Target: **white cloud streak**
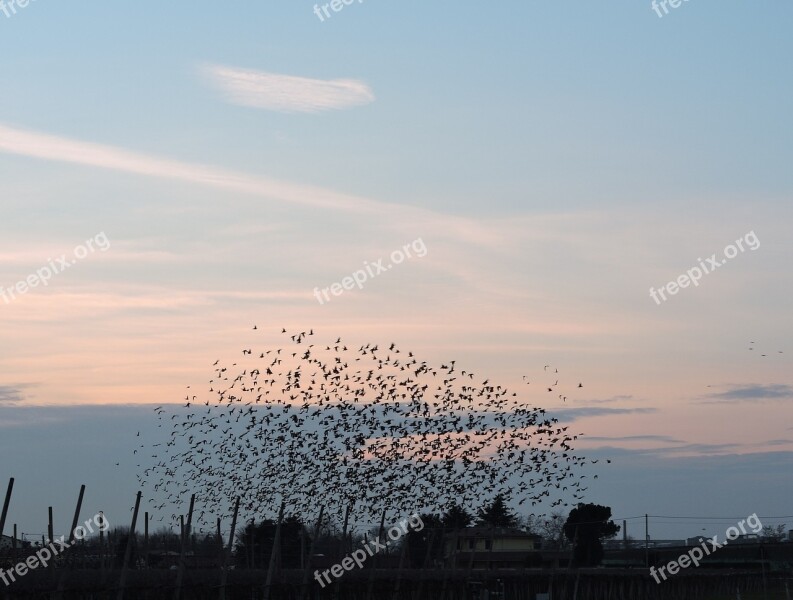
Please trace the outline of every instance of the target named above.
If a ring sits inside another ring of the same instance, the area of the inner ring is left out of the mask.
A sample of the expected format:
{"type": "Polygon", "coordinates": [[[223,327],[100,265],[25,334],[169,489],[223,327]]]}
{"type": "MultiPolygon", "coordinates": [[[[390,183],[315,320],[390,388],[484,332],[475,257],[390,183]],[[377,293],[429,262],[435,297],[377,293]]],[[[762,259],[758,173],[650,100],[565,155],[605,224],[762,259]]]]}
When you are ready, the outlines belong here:
{"type": "Polygon", "coordinates": [[[348,79],[326,80],[313,79],[219,65],[207,65],[201,68],[201,72],[212,86],[221,91],[226,101],[235,105],[287,113],[317,113],[329,110],[342,109],[368,104],[376,99],[371,89],[364,82],[348,79]]]}
{"type": "Polygon", "coordinates": [[[133,152],[117,147],[71,139],[9,126],[0,123],[0,152],[124,172],[143,176],[182,181],[198,185],[236,192],[298,206],[318,208],[362,216],[375,216],[389,228],[408,231],[415,235],[415,227],[420,223],[456,238],[483,243],[503,244],[503,235],[474,219],[443,214],[415,206],[395,204],[330,190],[321,187],[284,181],[264,176],[255,176],[205,164],[191,163],[133,152]]]}
{"type": "Polygon", "coordinates": [[[300,205],[347,211],[375,211],[398,206],[335,192],[313,186],[280,181],[272,178],[248,175],[208,165],[194,164],[132,152],[111,146],[81,141],[15,128],[0,124],[0,152],[26,156],[34,158],[58,161],[126,172],[134,174],[182,181],[254,195],[300,205]]]}

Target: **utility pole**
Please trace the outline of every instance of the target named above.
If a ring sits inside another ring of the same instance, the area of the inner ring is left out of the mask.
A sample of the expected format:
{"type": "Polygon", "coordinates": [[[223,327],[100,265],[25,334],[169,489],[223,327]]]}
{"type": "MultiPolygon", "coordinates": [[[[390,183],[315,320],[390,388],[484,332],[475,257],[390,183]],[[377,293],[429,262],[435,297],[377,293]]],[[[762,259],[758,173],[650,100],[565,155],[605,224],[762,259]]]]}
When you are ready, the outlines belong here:
{"type": "Polygon", "coordinates": [[[645,516],[645,557],[646,567],[650,568],[649,567],[649,518],[647,513],[645,516]]]}
{"type": "Polygon", "coordinates": [[[628,549],[627,528],[627,521],[623,519],[623,549],[626,550],[628,549]]]}

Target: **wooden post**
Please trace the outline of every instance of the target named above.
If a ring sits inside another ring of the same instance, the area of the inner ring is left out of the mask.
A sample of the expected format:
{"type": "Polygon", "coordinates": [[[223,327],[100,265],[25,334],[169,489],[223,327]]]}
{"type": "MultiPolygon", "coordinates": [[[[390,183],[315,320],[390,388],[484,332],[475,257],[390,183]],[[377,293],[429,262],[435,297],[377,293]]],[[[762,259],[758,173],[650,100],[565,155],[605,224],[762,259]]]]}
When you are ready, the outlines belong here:
{"type": "Polygon", "coordinates": [[[4,530],[5,523],[9,506],[14,483],[14,478],[10,478],[2,510],[2,513],[0,513],[0,537],[2,537],[4,530]]]}
{"type": "Polygon", "coordinates": [[[223,557],[224,546],[221,531],[221,518],[217,516],[216,521],[216,534],[217,554],[218,568],[222,570],[224,568],[223,557]]]}
{"type": "Polygon", "coordinates": [[[139,491],[136,496],[136,500],[133,512],[133,516],[125,551],[119,583],[117,596],[117,600],[123,600],[127,570],[131,556],[135,535],[138,514],[142,493],[139,491]]]}
{"type": "MultiPolygon", "coordinates": [[[[346,507],[343,525],[343,530],[340,542],[340,546],[338,554],[338,562],[340,562],[345,555],[347,543],[347,533],[349,521],[349,517],[353,507],[353,502],[351,501],[346,507]]],[[[340,596],[340,586],[336,584],[334,594],[334,599],[338,600],[340,596]]]]}
{"type": "Polygon", "coordinates": [[[301,599],[305,600],[308,598],[309,584],[312,559],[314,552],[315,545],[319,535],[324,513],[324,506],[322,506],[320,511],[314,531],[314,533],[309,546],[309,555],[306,561],[306,567],[304,571],[301,599]]]}
{"type": "Polygon", "coordinates": [[[763,596],[764,600],[767,600],[767,589],[766,570],[765,565],[766,553],[763,548],[763,544],[761,541],[760,548],[760,554],[762,573],[763,596]]]}
{"type": "Polygon", "coordinates": [[[270,596],[270,590],[275,569],[276,561],[276,557],[280,552],[281,545],[280,542],[282,521],[285,507],[285,501],[282,501],[279,511],[278,519],[274,536],[273,546],[271,552],[264,592],[264,600],[269,600],[270,596]]]}
{"type": "Polygon", "coordinates": [[[239,495],[235,501],[232,522],[230,531],[228,548],[224,550],[222,559],[223,563],[221,573],[221,582],[219,596],[219,600],[225,600],[226,596],[226,587],[228,571],[228,563],[233,546],[237,519],[240,501],[239,495]]]}
{"type": "MultiPolygon", "coordinates": [[[[54,529],[53,508],[50,506],[48,509],[48,540],[51,544],[54,540],[54,529]]],[[[55,561],[51,561],[48,566],[49,570],[53,570],[55,566],[55,561]]]]}
{"type": "MultiPolygon", "coordinates": [[[[427,569],[431,559],[434,540],[438,529],[434,526],[430,531],[430,535],[426,553],[422,565],[422,571],[427,569]]],[[[416,594],[416,598],[422,598],[424,583],[424,576],[420,575],[418,589],[416,594]]],[[[443,528],[441,531],[441,544],[443,544],[443,528]]],[[[443,552],[443,546],[441,546],[442,550],[443,552]]]]}
{"type": "MultiPolygon", "coordinates": [[[[378,559],[376,553],[373,557],[367,592],[366,600],[372,600],[372,595],[376,570],[378,559]]],[[[383,536],[384,524],[385,522],[386,512],[384,509],[381,519],[380,528],[379,526],[377,541],[380,542],[383,536]]]]}
{"type": "Polygon", "coordinates": [[[627,521],[623,519],[623,548],[626,552],[628,549],[627,526],[627,521]]]}
{"type": "Polygon", "coordinates": [[[48,509],[48,536],[49,542],[54,541],[54,535],[53,512],[53,507],[49,506],[48,509]]]}
{"type": "Polygon", "coordinates": [[[187,544],[190,538],[190,532],[194,507],[195,494],[191,495],[187,523],[183,530],[182,546],[180,553],[180,559],[176,585],[174,593],[174,600],[179,600],[181,591],[185,567],[185,559],[187,544]]]}
{"type": "Polygon", "coordinates": [[[346,508],[345,513],[341,543],[340,560],[345,554],[345,546],[347,537],[347,533],[349,521],[349,517],[351,513],[353,507],[353,503],[351,501],[346,508]]]}
{"type": "Polygon", "coordinates": [[[104,541],[105,525],[104,516],[102,511],[100,511],[101,523],[99,527],[99,545],[100,567],[100,571],[102,574],[102,579],[104,579],[105,558],[104,555],[104,541]]]}
{"type": "Polygon", "coordinates": [[[144,516],[144,563],[148,568],[149,564],[149,513],[145,511],[144,516]]]}
{"type": "Polygon", "coordinates": [[[399,593],[401,585],[402,573],[405,558],[407,554],[408,546],[407,535],[403,539],[402,550],[401,548],[400,559],[397,574],[397,579],[394,592],[393,593],[393,600],[399,600],[399,593]]]}
{"type": "Polygon", "coordinates": [[[74,542],[75,534],[83,500],[85,488],[86,487],[83,483],[81,486],[77,504],[75,511],[69,536],[69,542],[71,546],[74,542]]]}
{"type": "Polygon", "coordinates": [[[574,585],[573,598],[573,600],[577,600],[577,594],[579,583],[580,576],[581,572],[581,569],[579,568],[576,573],[576,577],[574,585]]]}
{"type": "Polygon", "coordinates": [[[17,524],[14,524],[13,527],[12,547],[13,559],[16,564],[17,558],[17,524]]]}
{"type": "MultiPolygon", "coordinates": [[[[459,538],[459,533],[457,529],[453,529],[452,546],[452,550],[450,553],[452,560],[451,569],[456,571],[459,549],[458,550],[459,538]]],[[[441,599],[445,598],[448,582],[449,565],[443,564],[443,574],[441,594],[441,599]]],[[[445,533],[446,529],[443,525],[441,532],[444,539],[446,535],[445,533]]],[[[444,554],[444,560],[445,558],[445,552],[444,554]]]]}
{"type": "Polygon", "coordinates": [[[246,543],[247,555],[247,563],[250,570],[254,569],[255,563],[255,557],[254,553],[255,549],[255,538],[254,534],[255,530],[255,518],[251,518],[250,527],[248,539],[248,543],[246,543]]]}
{"type": "MultiPolygon", "coordinates": [[[[81,486],[69,535],[69,546],[74,546],[75,532],[79,518],[86,485],[81,485],[81,486]]],[[[66,571],[63,571],[59,578],[58,587],[53,597],[57,600],[62,599],[66,575],[66,571]]],[[[73,561],[74,555],[71,555],[68,562],[70,567],[74,565],[73,561]]]]}

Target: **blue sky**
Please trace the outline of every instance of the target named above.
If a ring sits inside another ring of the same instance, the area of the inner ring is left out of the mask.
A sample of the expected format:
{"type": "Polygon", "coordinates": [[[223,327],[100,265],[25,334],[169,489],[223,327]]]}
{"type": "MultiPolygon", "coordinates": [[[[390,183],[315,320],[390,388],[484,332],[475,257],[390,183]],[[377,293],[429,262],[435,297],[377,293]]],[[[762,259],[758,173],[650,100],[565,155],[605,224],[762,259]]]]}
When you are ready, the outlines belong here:
{"type": "MultiPolygon", "coordinates": [[[[250,340],[252,322],[268,332],[308,327],[360,343],[393,341],[437,363],[452,358],[511,387],[549,363],[586,388],[563,404],[540,395],[529,399],[565,414],[595,440],[583,445],[596,456],[613,456],[612,470],[600,474],[597,502],[613,505],[615,514],[686,514],[681,494],[697,494],[695,514],[782,515],[791,488],[778,464],[790,458],[791,340],[791,128],[790,5],[690,0],[659,19],[648,2],[554,3],[355,2],[321,23],[309,2],[94,3],[36,0],[7,19],[0,11],[0,89],[6,92],[0,119],[0,285],[5,289],[102,232],[111,248],[91,253],[48,283],[0,305],[0,429],[35,437],[45,453],[20,457],[13,436],[1,436],[0,480],[61,477],[102,487],[103,477],[118,477],[115,464],[132,418],[110,405],[176,403],[187,385],[202,385],[215,359],[235,357],[250,340]],[[67,471],[45,462],[46,451],[71,456],[47,428],[79,428],[86,404],[94,406],[103,429],[119,433],[91,469],[75,458],[67,471]],[[429,252],[320,306],[313,294],[419,237],[429,252]],[[658,306],[648,294],[752,231],[761,242],[658,306]],[[58,405],[58,421],[32,427],[25,417],[58,405]],[[631,484],[649,471],[657,474],[639,490],[631,484]],[[273,108],[274,96],[294,106],[273,108]]],[[[136,490],[132,464],[109,496],[97,499],[108,513],[123,511],[136,490]]],[[[41,511],[16,504],[13,519],[34,523],[41,511]]]]}

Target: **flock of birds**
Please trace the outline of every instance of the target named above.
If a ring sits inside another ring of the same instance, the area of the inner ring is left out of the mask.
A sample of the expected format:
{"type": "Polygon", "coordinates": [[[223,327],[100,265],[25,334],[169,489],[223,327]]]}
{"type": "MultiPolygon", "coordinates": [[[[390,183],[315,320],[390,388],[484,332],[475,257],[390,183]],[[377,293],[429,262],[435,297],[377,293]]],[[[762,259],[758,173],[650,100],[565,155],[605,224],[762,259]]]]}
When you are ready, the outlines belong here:
{"type": "MultiPolygon", "coordinates": [[[[751,351],[755,350],[754,346],[755,342],[754,341],[750,341],[750,345],[748,349],[751,351]]],[[[783,351],[779,350],[777,350],[778,355],[779,354],[783,354],[783,351]]],[[[767,357],[767,354],[762,353],[761,356],[762,357],[767,357]]]]}
{"type": "MultiPolygon", "coordinates": [[[[472,372],[457,369],[454,361],[435,367],[392,344],[382,347],[370,344],[350,349],[340,338],[330,344],[315,343],[314,330],[292,334],[282,331],[291,341],[289,349],[242,350],[243,357],[228,368],[216,361],[207,398],[189,393],[178,412],[170,415],[164,406],[155,408],[158,419],[171,433],[151,449],[151,461],[138,476],[140,484],[153,486],[152,508],[183,507],[193,492],[198,502],[194,522],[207,523],[208,515],[227,517],[236,497],[245,517],[272,518],[283,501],[288,513],[307,521],[316,517],[322,507],[325,515],[339,522],[349,508],[360,518],[376,519],[385,512],[397,516],[419,511],[440,513],[455,505],[474,510],[498,494],[533,505],[567,506],[567,500],[580,501],[586,489],[577,469],[589,461],[573,453],[572,442],[577,438],[542,409],[530,407],[517,394],[487,380],[478,381],[472,372]]],[[[558,370],[553,370],[554,385],[543,384],[550,391],[558,390],[558,370]]]]}

